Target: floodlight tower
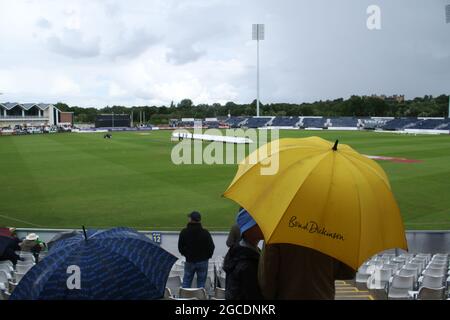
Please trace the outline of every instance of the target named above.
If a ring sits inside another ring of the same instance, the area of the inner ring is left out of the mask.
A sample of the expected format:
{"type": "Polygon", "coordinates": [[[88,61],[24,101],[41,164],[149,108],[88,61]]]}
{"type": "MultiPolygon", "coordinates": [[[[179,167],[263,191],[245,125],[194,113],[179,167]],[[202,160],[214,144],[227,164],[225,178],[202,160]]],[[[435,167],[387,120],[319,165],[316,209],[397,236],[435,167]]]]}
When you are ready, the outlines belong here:
{"type": "Polygon", "coordinates": [[[260,76],[259,67],[259,42],[260,40],[264,40],[265,32],[265,25],[263,24],[253,24],[252,33],[252,40],[256,40],[257,42],[257,102],[257,116],[258,118],[260,114],[259,111],[259,94],[260,90],[259,89],[259,80],[260,76]]]}
{"type": "MultiPolygon", "coordinates": [[[[446,23],[449,24],[450,24],[450,4],[446,5],[445,9],[446,17],[446,23]]],[[[450,118],[450,94],[449,96],[449,101],[448,114],[448,118],[450,118]]]]}

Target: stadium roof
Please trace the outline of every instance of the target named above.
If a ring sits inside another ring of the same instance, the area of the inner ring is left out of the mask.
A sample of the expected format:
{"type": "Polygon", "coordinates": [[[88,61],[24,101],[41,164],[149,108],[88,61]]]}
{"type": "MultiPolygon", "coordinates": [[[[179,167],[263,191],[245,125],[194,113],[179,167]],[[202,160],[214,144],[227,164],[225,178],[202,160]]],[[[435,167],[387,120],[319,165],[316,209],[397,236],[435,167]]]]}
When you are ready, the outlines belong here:
{"type": "Polygon", "coordinates": [[[29,110],[34,106],[42,110],[44,110],[48,108],[49,106],[53,106],[52,104],[40,103],[23,103],[23,104],[12,102],[14,103],[8,102],[4,102],[6,103],[0,103],[0,106],[4,107],[5,109],[10,110],[17,106],[25,110],[29,110]]]}

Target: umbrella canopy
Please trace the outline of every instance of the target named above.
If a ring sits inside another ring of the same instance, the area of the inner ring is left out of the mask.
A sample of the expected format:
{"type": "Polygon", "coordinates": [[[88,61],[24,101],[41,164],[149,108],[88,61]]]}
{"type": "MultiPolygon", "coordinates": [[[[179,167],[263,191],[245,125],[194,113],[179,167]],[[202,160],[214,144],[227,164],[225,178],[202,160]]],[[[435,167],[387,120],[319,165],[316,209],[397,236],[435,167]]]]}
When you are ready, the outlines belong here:
{"type": "Polygon", "coordinates": [[[4,236],[0,235],[0,257],[2,257],[8,249],[12,251],[13,252],[17,250],[20,250],[20,248],[18,244],[19,243],[18,239],[8,236],[4,236]]]}
{"type": "Polygon", "coordinates": [[[312,248],[335,258],[356,269],[368,258],[381,251],[393,248],[408,249],[401,215],[385,172],[376,162],[360,154],[348,146],[330,142],[318,137],[300,139],[282,139],[274,141],[263,147],[268,153],[253,164],[249,163],[252,154],[239,165],[237,174],[224,194],[228,198],[233,200],[246,209],[251,214],[262,230],[266,243],[289,243],[312,248]],[[271,162],[279,161],[278,171],[271,175],[263,175],[261,169],[271,162]]]}
{"type": "Polygon", "coordinates": [[[48,240],[47,246],[49,249],[52,248],[54,244],[58,241],[66,239],[77,235],[81,235],[81,233],[80,231],[72,230],[74,231],[61,232],[57,234],[49,241],[48,240]]]}
{"type": "Polygon", "coordinates": [[[14,236],[13,235],[11,231],[10,228],[2,228],[4,227],[0,228],[0,236],[10,237],[14,236]]]}
{"type": "Polygon", "coordinates": [[[37,299],[48,300],[70,299],[95,300],[150,299],[155,299],[163,297],[166,282],[171,268],[177,258],[154,243],[148,238],[132,229],[126,228],[115,228],[104,231],[88,232],[87,241],[83,235],[78,235],[58,241],[54,244],[47,257],[32,268],[22,279],[10,298],[14,300],[33,300],[37,299]],[[79,268],[80,289],[69,289],[68,283],[72,274],[74,267],[79,268]]]}

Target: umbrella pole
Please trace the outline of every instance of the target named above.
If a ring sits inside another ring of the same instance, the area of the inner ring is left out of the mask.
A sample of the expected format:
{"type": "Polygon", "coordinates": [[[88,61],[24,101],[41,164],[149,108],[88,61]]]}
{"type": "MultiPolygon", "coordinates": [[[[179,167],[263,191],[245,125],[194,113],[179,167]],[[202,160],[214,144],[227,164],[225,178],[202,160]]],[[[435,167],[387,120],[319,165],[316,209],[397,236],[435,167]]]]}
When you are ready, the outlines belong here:
{"type": "Polygon", "coordinates": [[[87,237],[86,231],[84,225],[82,227],[84,235],[86,242],[88,240],[87,237]]]}
{"type": "Polygon", "coordinates": [[[332,150],[337,151],[337,148],[339,140],[336,140],[334,145],[332,149],[332,150]]]}

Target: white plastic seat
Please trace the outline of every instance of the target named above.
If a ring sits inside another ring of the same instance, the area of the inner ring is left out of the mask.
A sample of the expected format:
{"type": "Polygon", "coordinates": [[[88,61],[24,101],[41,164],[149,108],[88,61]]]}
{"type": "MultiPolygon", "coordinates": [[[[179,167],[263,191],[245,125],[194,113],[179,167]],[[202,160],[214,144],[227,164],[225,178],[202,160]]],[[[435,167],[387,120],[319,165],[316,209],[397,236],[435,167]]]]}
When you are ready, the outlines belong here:
{"type": "Polygon", "coordinates": [[[442,268],[426,268],[422,273],[422,275],[437,276],[444,276],[446,273],[446,269],[442,268]]]}
{"type": "Polygon", "coordinates": [[[180,288],[180,292],[179,297],[182,298],[195,298],[201,300],[207,300],[208,297],[205,289],[203,288],[180,288]]]}
{"type": "Polygon", "coordinates": [[[33,266],[32,264],[26,265],[18,265],[20,264],[16,265],[16,272],[19,273],[24,273],[24,274],[28,272],[33,266]]]}
{"type": "Polygon", "coordinates": [[[419,279],[420,286],[431,288],[441,288],[445,280],[445,276],[435,276],[425,275],[419,279]]]}
{"type": "Polygon", "coordinates": [[[388,299],[408,299],[410,298],[409,291],[412,291],[414,286],[414,276],[412,275],[407,276],[399,275],[395,275],[392,277],[392,281],[389,286],[388,295],[388,299]]]}
{"type": "Polygon", "coordinates": [[[216,300],[220,300],[225,299],[225,294],[226,290],[221,288],[216,287],[215,290],[214,297],[216,300]]]}
{"type": "Polygon", "coordinates": [[[20,283],[21,280],[25,274],[26,273],[20,273],[16,272],[15,274],[14,272],[14,283],[16,284],[20,283]]]}
{"type": "Polygon", "coordinates": [[[417,297],[418,300],[444,300],[445,298],[445,287],[442,286],[438,288],[433,288],[425,287],[425,286],[420,288],[417,297]]]}
{"type": "Polygon", "coordinates": [[[8,272],[1,270],[0,271],[0,283],[4,283],[7,284],[9,280],[13,279],[12,278],[12,274],[8,272]]]}
{"type": "Polygon", "coordinates": [[[180,301],[178,300],[184,301],[195,300],[199,300],[199,299],[194,297],[192,298],[181,298],[169,297],[169,300],[175,300],[180,301]]]}
{"type": "Polygon", "coordinates": [[[219,275],[218,277],[218,281],[220,285],[221,288],[226,288],[226,277],[223,275],[219,275]]]}
{"type": "Polygon", "coordinates": [[[0,271],[3,271],[10,274],[14,271],[14,268],[9,265],[5,264],[4,265],[0,265],[0,271]]]}
{"type": "Polygon", "coordinates": [[[398,265],[394,263],[386,263],[388,264],[384,264],[382,269],[390,269],[394,271],[391,273],[395,273],[399,268],[399,265],[398,265]]]}
{"type": "Polygon", "coordinates": [[[420,265],[422,270],[427,266],[426,258],[425,257],[421,258],[420,257],[416,257],[414,258],[409,262],[411,263],[418,264],[420,265]]]}
{"type": "Polygon", "coordinates": [[[406,264],[405,267],[408,268],[413,269],[411,268],[417,269],[419,275],[421,273],[424,268],[421,263],[416,263],[410,262],[406,264]]]}
{"type": "Polygon", "coordinates": [[[0,262],[0,266],[3,265],[7,265],[13,267],[14,267],[14,263],[13,265],[12,261],[8,260],[3,260],[1,261],[0,262]]]}
{"type": "Polygon", "coordinates": [[[21,258],[22,262],[26,261],[30,261],[34,263],[35,262],[35,258],[31,253],[29,254],[21,254],[20,256],[20,260],[21,258]]]}
{"type": "Polygon", "coordinates": [[[413,276],[414,283],[415,282],[417,282],[418,278],[418,269],[414,268],[403,267],[403,268],[398,271],[398,275],[405,276],[413,276]]]}
{"type": "Polygon", "coordinates": [[[370,289],[384,289],[386,285],[389,281],[393,273],[393,269],[379,269],[381,270],[377,270],[368,278],[367,283],[367,288],[370,289]]]}
{"type": "Polygon", "coordinates": [[[168,299],[172,297],[173,297],[170,289],[166,287],[165,288],[164,295],[164,299],[168,299]]]}
{"type": "Polygon", "coordinates": [[[170,289],[171,293],[171,295],[176,297],[177,296],[179,295],[179,290],[182,284],[182,281],[180,276],[169,276],[167,281],[166,284],[166,288],[170,289]]]}
{"type": "Polygon", "coordinates": [[[430,268],[430,267],[433,268],[438,268],[447,269],[448,267],[446,263],[434,262],[433,261],[429,263],[427,267],[430,268]]]}

